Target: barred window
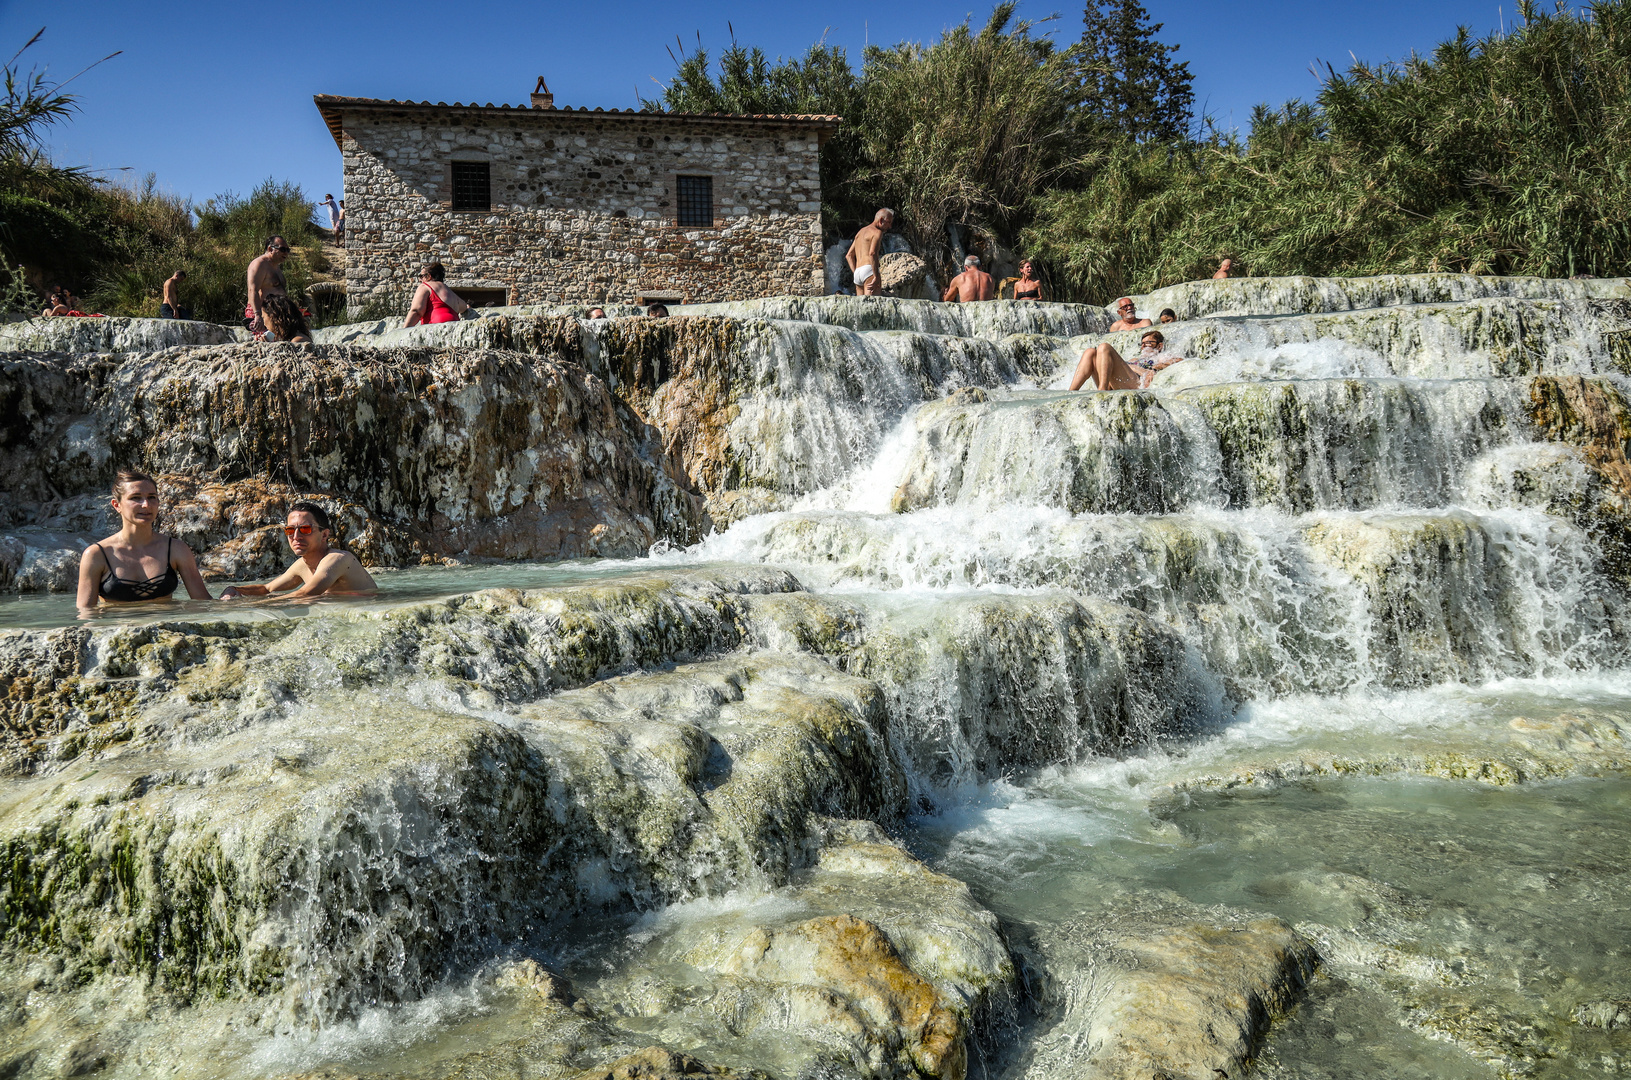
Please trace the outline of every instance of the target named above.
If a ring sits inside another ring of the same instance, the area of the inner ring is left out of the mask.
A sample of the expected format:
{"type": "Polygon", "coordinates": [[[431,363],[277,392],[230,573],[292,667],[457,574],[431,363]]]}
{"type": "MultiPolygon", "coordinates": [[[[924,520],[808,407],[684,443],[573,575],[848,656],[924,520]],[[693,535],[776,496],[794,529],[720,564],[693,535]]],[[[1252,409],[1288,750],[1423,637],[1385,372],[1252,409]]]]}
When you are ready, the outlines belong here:
{"type": "Polygon", "coordinates": [[[485,162],[453,162],[452,167],[452,210],[490,210],[490,173],[489,164],[485,162]]]}
{"type": "Polygon", "coordinates": [[[676,176],[677,222],[680,226],[711,227],[714,223],[712,188],[712,178],[708,176],[676,176]]]}

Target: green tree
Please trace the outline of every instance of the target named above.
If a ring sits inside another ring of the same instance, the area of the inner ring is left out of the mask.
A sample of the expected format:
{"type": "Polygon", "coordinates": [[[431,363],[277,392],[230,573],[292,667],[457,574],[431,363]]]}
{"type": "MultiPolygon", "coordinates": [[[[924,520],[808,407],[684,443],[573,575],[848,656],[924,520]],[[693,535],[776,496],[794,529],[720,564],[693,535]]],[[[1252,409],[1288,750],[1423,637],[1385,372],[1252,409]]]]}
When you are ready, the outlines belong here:
{"type": "Polygon", "coordinates": [[[865,70],[865,129],[861,134],[866,166],[860,184],[901,213],[899,225],[920,253],[948,267],[947,223],[976,223],[1009,242],[1028,218],[1032,200],[1056,184],[1070,184],[1087,144],[1075,109],[1075,55],[1031,33],[1033,23],[1014,21],[1015,3],[999,3],[983,28],[976,32],[968,22],[947,31],[932,45],[907,44],[867,50],[865,70]]]}
{"type": "Polygon", "coordinates": [[[823,145],[820,164],[827,224],[834,228],[866,200],[866,193],[855,189],[854,180],[863,168],[861,145],[865,121],[861,79],[851,66],[844,50],[817,42],[802,58],[779,58],[772,64],[761,49],[741,47],[733,38],[720,55],[715,76],[708,52],[700,46],[688,53],[680,45],[675,74],[657,99],[641,99],[642,109],[684,113],[716,113],[836,115],[844,119],[839,131],[823,145]]]}
{"type": "Polygon", "coordinates": [[[1248,137],[1222,136],[1178,150],[1155,144],[1121,146],[1099,157],[1085,186],[1048,195],[1026,234],[1031,250],[1065,269],[1079,294],[1096,300],[1206,275],[1223,255],[1254,275],[1356,275],[1409,272],[1619,276],[1631,271],[1631,0],[1606,0],[1585,11],[1540,12],[1530,3],[1520,4],[1520,23],[1511,33],[1475,39],[1464,30],[1429,54],[1381,66],[1357,64],[1343,74],[1330,69],[1316,101],[1255,110],[1248,137]]]}
{"type": "Polygon", "coordinates": [[[1084,10],[1084,31],[1079,52],[1083,105],[1110,130],[1126,138],[1172,142],[1188,138],[1193,124],[1193,78],[1186,63],[1173,59],[1180,46],[1164,44],[1157,37],[1164,24],[1150,25],[1148,11],[1136,0],[1088,0],[1084,10]]]}

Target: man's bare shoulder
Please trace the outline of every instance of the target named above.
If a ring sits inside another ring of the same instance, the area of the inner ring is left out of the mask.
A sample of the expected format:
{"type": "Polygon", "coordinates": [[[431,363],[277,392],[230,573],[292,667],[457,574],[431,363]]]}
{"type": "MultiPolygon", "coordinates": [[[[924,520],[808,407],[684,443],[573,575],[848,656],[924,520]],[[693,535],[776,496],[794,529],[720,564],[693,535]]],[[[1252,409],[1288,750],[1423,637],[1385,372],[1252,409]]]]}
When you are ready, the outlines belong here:
{"type": "Polygon", "coordinates": [[[377,584],[357,557],[349,552],[336,552],[342,558],[330,565],[337,576],[334,584],[329,587],[329,592],[364,593],[372,593],[378,590],[377,584]]]}

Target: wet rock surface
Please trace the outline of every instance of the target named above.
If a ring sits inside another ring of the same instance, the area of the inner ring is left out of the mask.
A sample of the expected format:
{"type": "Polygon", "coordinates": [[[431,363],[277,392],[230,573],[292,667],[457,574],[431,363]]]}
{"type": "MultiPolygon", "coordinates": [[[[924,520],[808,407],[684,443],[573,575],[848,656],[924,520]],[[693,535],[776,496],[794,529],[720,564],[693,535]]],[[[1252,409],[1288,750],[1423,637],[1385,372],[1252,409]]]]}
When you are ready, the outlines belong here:
{"type": "Polygon", "coordinates": [[[1240,1073],[1254,1055],[1271,1021],[1284,1016],[1317,968],[1318,956],[1310,941],[1279,919],[1232,910],[1201,909],[1169,895],[1120,896],[1111,911],[1084,911],[1078,919],[1054,928],[1031,944],[1037,965],[1050,973],[1042,992],[1037,1036],[1013,1069],[1014,1075],[1039,1078],[1066,1075],[1114,1078],[1178,1077],[1193,1080],[1240,1073]]]}
{"type": "Polygon", "coordinates": [[[574,365],[511,352],[377,351],[344,347],[243,345],[122,359],[70,356],[15,358],[3,372],[26,424],[13,428],[3,455],[17,482],[7,490],[12,520],[41,532],[53,531],[62,495],[97,495],[120,464],[178,477],[172,525],[211,547],[231,540],[250,551],[223,551],[217,573],[234,574],[276,562],[248,534],[278,522],[274,514],[295,494],[318,494],[348,518],[362,553],[379,562],[413,561],[435,554],[544,559],[594,555],[636,555],[660,539],[684,543],[701,536],[706,515],[688,480],[665,454],[657,436],[596,378],[574,365]]]}
{"type": "Polygon", "coordinates": [[[387,597],[358,606],[197,605],[0,632],[0,1075],[663,1078],[808,1080],[1015,1077],[1609,1076],[1631,1067],[1623,961],[1631,688],[1625,683],[1626,309],[1622,282],[1533,282],[1426,275],[1375,280],[1196,282],[1147,299],[1183,308],[1169,338],[1186,359],[1141,393],[1058,393],[1083,345],[1110,339],[1103,311],[1070,305],[786,297],[590,323],[570,309],[513,309],[443,327],[333,327],[311,348],[243,344],[138,320],[12,343],[1,364],[0,589],[69,588],[83,543],[112,530],[103,489],[120,464],[159,472],[167,519],[213,578],[266,576],[286,559],[276,524],[297,497],[332,506],[341,540],[383,573],[387,597]]]}

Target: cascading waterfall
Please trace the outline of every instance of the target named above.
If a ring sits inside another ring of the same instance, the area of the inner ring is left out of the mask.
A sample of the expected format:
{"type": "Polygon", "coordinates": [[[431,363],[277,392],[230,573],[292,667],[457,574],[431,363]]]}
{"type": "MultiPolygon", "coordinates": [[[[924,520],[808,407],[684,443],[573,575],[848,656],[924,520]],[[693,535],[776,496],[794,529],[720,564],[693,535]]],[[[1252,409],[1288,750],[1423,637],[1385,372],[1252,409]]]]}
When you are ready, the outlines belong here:
{"type": "Polygon", "coordinates": [[[652,427],[726,527],[688,547],[663,542],[646,558],[383,571],[381,600],[302,612],[182,605],[163,619],[51,620],[42,598],[5,601],[0,670],[12,697],[0,841],[6,845],[0,1075],[179,1073],[564,1076],[655,1053],[654,1075],[757,1067],[778,1077],[1215,1076],[1254,1062],[1268,1075],[1608,1076],[1631,1068],[1631,1008],[1625,1005],[1631,741],[1631,604],[1622,550],[1631,494],[1627,284],[1429,277],[1201,281],[1139,298],[1141,313],[1174,306],[1168,341],[1185,359],[1139,393],[1063,393],[1076,353],[1109,326],[1103,311],[1078,306],[791,298],[677,309],[672,332],[524,310],[446,328],[328,330],[354,347],[562,350],[652,427]]]}

